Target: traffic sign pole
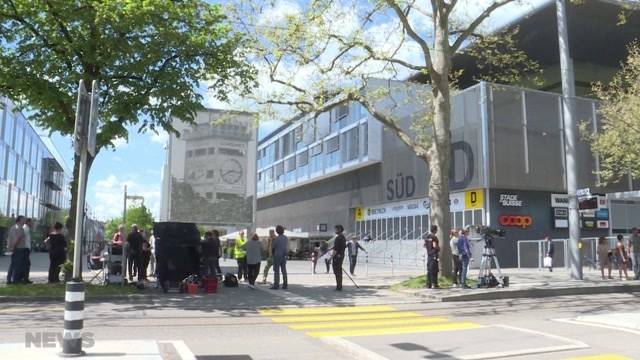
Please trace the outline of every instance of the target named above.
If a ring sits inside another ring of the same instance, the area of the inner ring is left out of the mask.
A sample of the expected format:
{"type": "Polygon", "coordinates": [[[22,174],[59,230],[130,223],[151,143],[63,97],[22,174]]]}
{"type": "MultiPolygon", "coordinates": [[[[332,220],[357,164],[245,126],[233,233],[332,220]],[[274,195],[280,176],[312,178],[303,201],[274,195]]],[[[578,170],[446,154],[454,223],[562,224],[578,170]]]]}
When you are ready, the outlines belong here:
{"type": "Polygon", "coordinates": [[[76,122],[74,132],[74,146],[75,152],[80,158],[77,193],[78,192],[76,208],[74,244],[73,279],[66,284],[64,325],[62,357],[83,356],[81,333],[83,328],[84,308],[84,284],[81,278],[82,261],[81,256],[86,188],[87,172],[87,161],[89,153],[95,156],[95,139],[97,126],[98,104],[98,86],[95,79],[92,84],[92,92],[90,97],[85,88],[83,80],[79,81],[78,99],[76,113],[76,122]]]}

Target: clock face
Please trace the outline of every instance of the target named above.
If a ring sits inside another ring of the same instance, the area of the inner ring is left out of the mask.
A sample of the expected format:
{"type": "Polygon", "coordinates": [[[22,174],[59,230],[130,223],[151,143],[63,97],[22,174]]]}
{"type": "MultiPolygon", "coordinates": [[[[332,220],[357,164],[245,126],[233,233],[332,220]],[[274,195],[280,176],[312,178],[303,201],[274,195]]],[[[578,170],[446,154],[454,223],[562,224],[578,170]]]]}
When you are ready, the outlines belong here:
{"type": "Polygon", "coordinates": [[[243,174],[242,166],[238,160],[234,159],[228,159],[223,162],[220,171],[220,176],[223,181],[229,184],[236,184],[241,178],[243,174]]]}

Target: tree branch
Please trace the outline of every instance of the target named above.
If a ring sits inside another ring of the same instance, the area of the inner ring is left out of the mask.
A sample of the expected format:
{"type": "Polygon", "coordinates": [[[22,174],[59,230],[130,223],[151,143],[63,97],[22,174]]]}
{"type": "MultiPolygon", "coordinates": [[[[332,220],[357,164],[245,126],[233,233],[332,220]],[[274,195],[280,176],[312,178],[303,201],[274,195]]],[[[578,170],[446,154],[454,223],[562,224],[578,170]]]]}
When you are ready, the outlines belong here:
{"type": "Polygon", "coordinates": [[[44,0],[51,14],[55,20],[61,33],[68,43],[73,53],[77,56],[80,63],[84,64],[83,55],[74,47],[74,43],[75,43],[66,26],[60,21],[60,17],[49,0],[44,0]]]}
{"type": "Polygon", "coordinates": [[[415,32],[410,23],[407,16],[394,0],[385,0],[388,5],[393,9],[403,25],[404,29],[407,33],[421,48],[423,52],[424,57],[426,66],[430,72],[433,70],[433,64],[431,58],[431,53],[427,42],[415,32]]]}

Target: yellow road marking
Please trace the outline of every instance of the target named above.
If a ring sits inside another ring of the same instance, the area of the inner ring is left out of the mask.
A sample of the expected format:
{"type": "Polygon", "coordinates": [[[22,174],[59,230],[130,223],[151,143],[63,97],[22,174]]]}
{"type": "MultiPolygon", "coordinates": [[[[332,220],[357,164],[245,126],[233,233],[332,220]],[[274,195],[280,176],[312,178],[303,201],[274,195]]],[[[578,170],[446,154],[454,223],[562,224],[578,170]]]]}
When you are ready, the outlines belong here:
{"type": "Polygon", "coordinates": [[[400,327],[373,328],[367,329],[338,330],[334,331],[325,331],[307,332],[306,334],[313,337],[344,337],[367,336],[383,335],[402,334],[425,332],[433,332],[459,330],[475,329],[484,327],[478,324],[470,322],[460,322],[456,323],[447,323],[431,325],[406,326],[400,327]]]}
{"type": "Polygon", "coordinates": [[[54,311],[63,311],[65,307],[21,307],[19,308],[14,308],[0,309],[0,313],[10,313],[31,312],[54,311]]]}
{"type": "Polygon", "coordinates": [[[268,309],[260,310],[260,314],[267,316],[277,316],[284,315],[282,316],[299,315],[322,315],[344,313],[344,314],[351,313],[383,312],[394,311],[394,308],[390,306],[345,306],[341,307],[323,307],[303,308],[281,309],[268,309]]]}
{"type": "Polygon", "coordinates": [[[577,357],[573,357],[566,360],[631,360],[633,359],[625,356],[614,354],[601,354],[599,355],[583,356],[577,357]]]}
{"type": "Polygon", "coordinates": [[[287,316],[273,317],[272,320],[278,323],[295,323],[318,322],[340,321],[357,320],[391,319],[398,318],[406,318],[421,317],[423,316],[415,312],[381,312],[377,313],[351,314],[335,315],[331,314],[327,315],[297,316],[287,316]]]}
{"type": "Polygon", "coordinates": [[[445,317],[433,317],[431,318],[409,318],[393,319],[371,320],[344,322],[317,323],[306,323],[291,325],[288,327],[294,330],[305,330],[328,329],[357,328],[356,327],[386,326],[409,325],[425,324],[442,323],[448,321],[445,317]]]}

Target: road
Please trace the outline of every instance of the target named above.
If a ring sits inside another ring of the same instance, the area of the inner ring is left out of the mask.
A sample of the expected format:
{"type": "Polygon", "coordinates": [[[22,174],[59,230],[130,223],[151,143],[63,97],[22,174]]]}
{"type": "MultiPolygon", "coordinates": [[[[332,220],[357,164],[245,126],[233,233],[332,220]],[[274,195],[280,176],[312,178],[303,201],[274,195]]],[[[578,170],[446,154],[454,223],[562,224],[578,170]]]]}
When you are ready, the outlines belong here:
{"type": "MultiPolygon", "coordinates": [[[[265,285],[256,290],[245,288],[225,289],[219,294],[194,297],[180,294],[161,295],[148,302],[87,302],[85,330],[91,332],[96,343],[115,340],[129,340],[182,341],[197,359],[423,359],[443,358],[466,359],[501,358],[535,359],[640,359],[640,297],[636,294],[618,294],[456,303],[425,302],[386,290],[348,288],[343,292],[334,292],[330,286],[313,286],[291,285],[287,291],[268,290],[265,285]],[[616,326],[607,325],[614,318],[616,326]]],[[[62,327],[62,303],[0,303],[0,344],[24,343],[26,332],[59,331],[62,327]]]]}

